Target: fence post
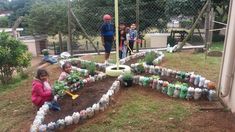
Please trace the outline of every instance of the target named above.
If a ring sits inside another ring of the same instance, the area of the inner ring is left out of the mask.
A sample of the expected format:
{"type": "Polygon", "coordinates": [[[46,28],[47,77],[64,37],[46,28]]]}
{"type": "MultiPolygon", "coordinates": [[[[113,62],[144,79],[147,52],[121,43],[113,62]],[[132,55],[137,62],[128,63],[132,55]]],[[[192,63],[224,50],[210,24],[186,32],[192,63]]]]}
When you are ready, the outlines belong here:
{"type": "Polygon", "coordinates": [[[97,41],[97,48],[99,51],[99,41],[97,41]]]}
{"type": "Polygon", "coordinates": [[[53,42],[54,50],[54,55],[56,55],[56,49],[55,42],[53,42]]]}
{"type": "Polygon", "coordinates": [[[88,43],[86,39],[86,50],[88,50],[88,43]]]}

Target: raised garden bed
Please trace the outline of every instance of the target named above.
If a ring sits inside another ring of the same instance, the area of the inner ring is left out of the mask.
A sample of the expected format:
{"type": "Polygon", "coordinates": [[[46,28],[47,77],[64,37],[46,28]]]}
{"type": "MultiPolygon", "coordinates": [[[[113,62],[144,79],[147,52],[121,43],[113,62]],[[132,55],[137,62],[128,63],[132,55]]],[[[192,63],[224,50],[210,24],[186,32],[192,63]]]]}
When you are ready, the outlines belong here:
{"type": "Polygon", "coordinates": [[[58,102],[61,106],[61,111],[58,112],[54,111],[49,111],[47,115],[46,116],[44,123],[48,123],[57,121],[58,119],[62,119],[66,116],[68,115],[72,115],[74,111],[75,112],[80,111],[87,108],[92,106],[94,104],[99,101],[103,94],[107,93],[111,85],[112,85],[116,78],[111,77],[107,76],[105,79],[86,85],[81,89],[74,93],[78,94],[79,96],[77,99],[73,100],[72,100],[71,96],[66,95],[60,99],[59,98],[58,102]]]}
{"type": "MultiPolygon", "coordinates": [[[[77,124],[78,122],[82,122],[86,119],[91,117],[99,112],[104,110],[109,104],[110,97],[119,90],[120,82],[123,83],[123,76],[121,75],[117,78],[108,77],[104,78],[100,75],[96,75],[96,77],[91,77],[83,80],[85,86],[77,91],[76,91],[80,96],[76,99],[72,101],[71,97],[66,95],[59,99],[58,101],[62,108],[59,112],[48,111],[48,107],[46,103],[39,110],[31,128],[31,130],[38,130],[42,131],[53,130],[59,128],[63,129],[66,126],[73,124],[77,124]],[[89,79],[90,80],[97,80],[97,82],[91,82],[87,83],[89,79]],[[114,80],[118,79],[118,81],[114,80]]],[[[210,81],[204,78],[199,75],[192,73],[183,72],[156,66],[161,63],[164,56],[162,53],[157,53],[154,65],[148,65],[144,62],[143,65],[144,71],[138,73],[138,69],[135,68],[139,60],[144,58],[145,53],[143,52],[125,58],[119,61],[122,64],[130,64],[137,76],[131,77],[135,88],[137,84],[144,87],[141,88],[151,88],[163,94],[173,97],[184,99],[193,99],[198,100],[203,98],[200,97],[206,97],[210,100],[214,100],[215,95],[216,93],[214,89],[216,87],[209,87],[210,81]],[[175,92],[178,92],[177,96],[175,96],[175,92]],[[152,77],[153,74],[156,77],[152,77]],[[181,93],[181,90],[185,92],[181,93]],[[205,89],[206,91],[202,91],[205,89]]],[[[70,59],[65,61],[73,61],[73,69],[84,73],[85,76],[88,76],[88,71],[81,69],[82,67],[81,63],[89,63],[91,62],[78,59],[74,60],[76,61],[70,59]]],[[[96,69],[103,70],[107,66],[112,64],[105,65],[100,63],[95,63],[96,69]]]]}

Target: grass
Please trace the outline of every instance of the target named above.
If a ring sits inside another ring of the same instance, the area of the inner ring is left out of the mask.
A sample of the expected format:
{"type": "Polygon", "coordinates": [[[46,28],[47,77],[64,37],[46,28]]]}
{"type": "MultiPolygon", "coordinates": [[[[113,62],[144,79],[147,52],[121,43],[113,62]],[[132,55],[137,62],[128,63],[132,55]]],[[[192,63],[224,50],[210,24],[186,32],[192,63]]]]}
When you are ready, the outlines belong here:
{"type": "Polygon", "coordinates": [[[29,77],[26,77],[22,78],[21,76],[17,76],[13,78],[10,84],[1,84],[0,87],[0,93],[5,92],[9,91],[7,90],[12,90],[16,88],[17,88],[17,86],[22,84],[24,81],[25,80],[29,77]]]}
{"type": "Polygon", "coordinates": [[[215,42],[213,43],[212,44],[210,50],[215,51],[223,51],[224,47],[224,42],[215,42]]]}
{"type": "Polygon", "coordinates": [[[86,124],[75,131],[79,131],[85,132],[98,131],[151,131],[155,131],[157,127],[160,130],[169,131],[174,129],[178,126],[176,124],[171,122],[171,118],[175,122],[180,122],[185,118],[190,115],[193,110],[185,104],[177,102],[173,100],[169,99],[156,99],[149,95],[140,94],[136,92],[135,93],[136,89],[132,89],[127,91],[122,97],[122,100],[119,105],[120,107],[116,108],[114,113],[113,111],[109,112],[103,121],[90,124],[86,124]],[[164,125],[165,123],[172,127],[167,127],[164,125]]]}
{"type": "Polygon", "coordinates": [[[183,71],[190,72],[195,72],[195,74],[198,74],[203,76],[215,82],[218,82],[219,75],[221,62],[221,57],[211,57],[207,56],[206,60],[205,58],[205,54],[201,53],[195,54],[184,52],[181,52],[177,53],[172,53],[174,54],[169,53],[165,53],[165,59],[163,64],[161,65],[167,68],[169,68],[183,71]]]}

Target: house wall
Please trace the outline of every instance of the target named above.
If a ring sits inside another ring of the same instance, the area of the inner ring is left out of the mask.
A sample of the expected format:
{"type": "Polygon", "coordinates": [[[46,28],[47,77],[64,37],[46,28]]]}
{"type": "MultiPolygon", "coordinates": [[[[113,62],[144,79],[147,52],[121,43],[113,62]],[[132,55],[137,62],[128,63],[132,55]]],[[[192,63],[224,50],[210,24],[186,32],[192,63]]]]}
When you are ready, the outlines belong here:
{"type": "Polygon", "coordinates": [[[222,63],[222,67],[220,75],[219,85],[220,89],[219,93],[220,97],[226,105],[230,108],[233,113],[235,113],[235,78],[234,74],[235,70],[235,1],[231,0],[233,1],[230,1],[230,5],[229,18],[226,33],[225,46],[223,58],[222,63]]]}

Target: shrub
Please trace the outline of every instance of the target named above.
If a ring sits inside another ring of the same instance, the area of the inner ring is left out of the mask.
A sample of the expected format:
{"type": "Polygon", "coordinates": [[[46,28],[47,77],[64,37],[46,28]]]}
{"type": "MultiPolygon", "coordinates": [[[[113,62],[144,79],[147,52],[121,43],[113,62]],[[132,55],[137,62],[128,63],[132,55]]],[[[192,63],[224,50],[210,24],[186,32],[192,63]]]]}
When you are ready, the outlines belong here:
{"type": "Polygon", "coordinates": [[[137,72],[139,73],[143,73],[145,70],[143,64],[144,63],[139,63],[141,64],[137,65],[137,72]]]}
{"type": "Polygon", "coordinates": [[[156,57],[156,53],[153,51],[149,52],[148,52],[145,57],[145,60],[146,64],[151,65],[153,65],[153,61],[156,57]]]}
{"type": "Polygon", "coordinates": [[[192,20],[187,19],[189,20],[184,20],[180,21],[180,24],[182,28],[191,28],[191,27],[193,23],[192,24],[192,20]]]}
{"type": "Polygon", "coordinates": [[[70,73],[68,77],[67,75],[66,81],[70,84],[76,83],[77,82],[81,80],[80,73],[77,71],[73,71],[75,72],[70,73]]]}
{"type": "Polygon", "coordinates": [[[89,74],[93,76],[95,75],[96,67],[95,63],[93,62],[90,63],[86,65],[88,66],[86,66],[88,71],[89,71],[89,74]]]}
{"type": "Polygon", "coordinates": [[[69,87],[65,85],[67,84],[63,81],[56,81],[53,86],[55,86],[53,88],[54,94],[59,94],[57,95],[63,96],[65,90],[68,90],[69,88],[69,87]]]}
{"type": "Polygon", "coordinates": [[[81,64],[81,69],[86,69],[87,67],[87,62],[82,61],[81,64]]]}
{"type": "Polygon", "coordinates": [[[213,34],[212,41],[215,42],[223,42],[225,38],[225,36],[223,35],[217,34],[213,34]]]}
{"type": "Polygon", "coordinates": [[[133,75],[134,74],[130,73],[127,72],[123,74],[123,81],[126,81],[133,80],[133,75]]]}
{"type": "Polygon", "coordinates": [[[27,50],[27,49],[26,45],[25,45],[18,40],[17,40],[6,33],[5,32],[1,32],[0,35],[0,75],[0,79],[3,84],[6,84],[10,82],[12,78],[13,74],[13,70],[14,71],[17,69],[26,68],[30,65],[31,55],[27,50]]]}

